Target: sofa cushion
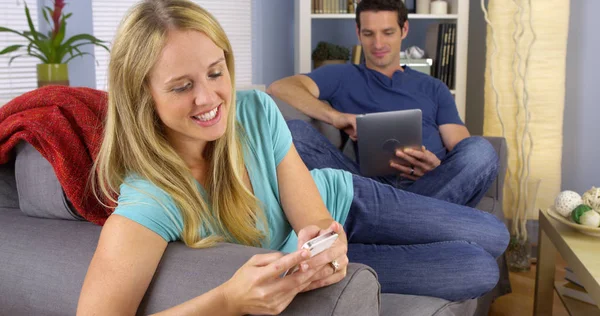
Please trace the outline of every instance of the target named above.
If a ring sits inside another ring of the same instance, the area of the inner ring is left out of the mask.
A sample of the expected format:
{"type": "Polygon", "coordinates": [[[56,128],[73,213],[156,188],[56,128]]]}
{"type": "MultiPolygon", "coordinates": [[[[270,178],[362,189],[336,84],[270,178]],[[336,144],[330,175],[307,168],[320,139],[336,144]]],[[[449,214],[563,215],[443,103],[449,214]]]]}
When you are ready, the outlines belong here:
{"type": "Polygon", "coordinates": [[[11,161],[5,164],[0,164],[0,208],[19,208],[19,203],[17,190],[15,178],[14,165],[14,161],[11,161]]]}
{"type": "MultiPolygon", "coordinates": [[[[88,267],[96,247],[101,228],[89,222],[43,219],[26,216],[22,212],[12,209],[0,209],[0,281],[0,315],[75,315],[80,290],[88,267]]],[[[270,250],[230,244],[221,244],[212,248],[199,250],[189,248],[179,241],[169,244],[138,310],[138,314],[150,314],[182,302],[208,291],[230,278],[238,268],[254,254],[265,253],[270,250]]],[[[380,306],[379,287],[375,272],[365,265],[351,263],[348,267],[348,276],[342,281],[334,285],[298,295],[282,315],[378,315],[380,306]]]]}
{"type": "Polygon", "coordinates": [[[460,316],[473,315],[477,306],[477,298],[459,302],[452,302],[439,298],[420,296],[392,294],[381,294],[382,305],[381,316],[428,316],[432,315],[439,316],[460,316]]]}
{"type": "Polygon", "coordinates": [[[476,207],[478,209],[495,215],[496,211],[500,211],[499,208],[499,202],[493,198],[492,198],[488,196],[484,196],[481,200],[476,207]]]}
{"type": "Polygon", "coordinates": [[[21,142],[16,148],[15,175],[17,189],[20,208],[25,214],[35,217],[75,220],[83,219],[73,209],[66,197],[50,163],[31,145],[25,142],[21,142]]]}

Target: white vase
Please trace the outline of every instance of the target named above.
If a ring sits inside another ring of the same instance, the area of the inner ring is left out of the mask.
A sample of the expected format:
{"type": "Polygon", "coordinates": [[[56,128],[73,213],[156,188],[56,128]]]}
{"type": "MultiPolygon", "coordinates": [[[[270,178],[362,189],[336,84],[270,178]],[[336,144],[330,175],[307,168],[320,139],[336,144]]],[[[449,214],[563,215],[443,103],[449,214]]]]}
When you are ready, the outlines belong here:
{"type": "Polygon", "coordinates": [[[430,0],[417,0],[416,3],[416,13],[419,14],[429,14],[430,10],[430,0]]]}
{"type": "Polygon", "coordinates": [[[444,15],[448,13],[448,4],[446,1],[440,0],[436,0],[431,2],[430,7],[430,14],[435,15],[444,15]]]}

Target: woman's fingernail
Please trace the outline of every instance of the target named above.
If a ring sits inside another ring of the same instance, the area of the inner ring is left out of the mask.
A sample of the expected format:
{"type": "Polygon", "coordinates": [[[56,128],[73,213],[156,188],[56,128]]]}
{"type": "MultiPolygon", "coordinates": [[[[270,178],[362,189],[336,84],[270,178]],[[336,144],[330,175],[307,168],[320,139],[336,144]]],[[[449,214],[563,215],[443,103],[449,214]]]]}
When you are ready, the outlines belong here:
{"type": "Polygon", "coordinates": [[[301,254],[302,257],[305,258],[309,256],[309,251],[307,250],[303,250],[301,254]]]}
{"type": "Polygon", "coordinates": [[[301,267],[303,271],[307,271],[308,269],[308,264],[304,263],[300,265],[302,266],[301,267]]]}

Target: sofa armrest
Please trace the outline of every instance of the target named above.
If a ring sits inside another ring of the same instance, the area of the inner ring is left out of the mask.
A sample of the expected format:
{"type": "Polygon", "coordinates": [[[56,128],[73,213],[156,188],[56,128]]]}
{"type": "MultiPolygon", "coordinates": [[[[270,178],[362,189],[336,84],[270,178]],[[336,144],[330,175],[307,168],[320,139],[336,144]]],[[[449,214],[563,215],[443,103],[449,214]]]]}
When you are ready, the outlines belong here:
{"type": "Polygon", "coordinates": [[[332,144],[338,148],[340,148],[342,140],[341,139],[339,130],[331,125],[318,120],[312,118],[304,114],[287,103],[276,97],[271,95],[271,96],[277,105],[285,120],[301,120],[309,123],[316,129],[324,135],[332,144]]]}
{"type": "MultiPolygon", "coordinates": [[[[169,244],[152,282],[140,306],[139,313],[148,314],[162,310],[180,303],[212,289],[228,280],[235,272],[241,266],[254,254],[270,252],[268,250],[232,244],[220,244],[213,248],[198,250],[188,248],[182,243],[178,242],[169,244]]],[[[348,267],[347,277],[337,284],[298,295],[281,315],[378,315],[380,306],[379,285],[376,274],[371,268],[361,264],[351,263],[348,267]]]]}
{"type": "Polygon", "coordinates": [[[505,177],[507,170],[507,146],[505,138],[499,137],[484,136],[484,138],[490,142],[496,151],[499,161],[498,176],[489,189],[486,193],[485,196],[493,198],[501,203],[502,203],[503,199],[503,190],[505,177]]]}
{"type": "MultiPolygon", "coordinates": [[[[27,216],[17,209],[0,208],[0,268],[0,315],[74,315],[83,281],[97,244],[101,227],[87,222],[36,218],[27,216]]],[[[147,314],[171,307],[208,291],[229,279],[239,267],[255,254],[269,252],[269,250],[230,244],[220,244],[212,248],[199,250],[188,248],[181,241],[169,244],[138,310],[138,314],[147,314]]],[[[380,306],[379,285],[375,272],[365,265],[350,263],[346,278],[338,283],[321,289],[299,294],[281,315],[378,315],[380,306]]]]}

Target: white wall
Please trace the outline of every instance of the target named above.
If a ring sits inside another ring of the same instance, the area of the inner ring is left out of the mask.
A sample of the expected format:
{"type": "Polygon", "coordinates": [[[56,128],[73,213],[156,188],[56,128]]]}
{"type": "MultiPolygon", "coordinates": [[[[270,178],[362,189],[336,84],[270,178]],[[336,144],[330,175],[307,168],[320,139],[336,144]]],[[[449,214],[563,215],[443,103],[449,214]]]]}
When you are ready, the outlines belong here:
{"type": "Polygon", "coordinates": [[[293,53],[294,27],[294,0],[252,0],[252,17],[253,39],[252,55],[253,57],[253,83],[269,85],[274,81],[294,74],[294,57],[293,53]]]}
{"type": "MultiPolygon", "coordinates": [[[[567,53],[566,88],[564,123],[564,134],[562,172],[562,190],[570,189],[581,193],[594,185],[600,187],[600,59],[597,55],[600,51],[600,38],[597,33],[600,28],[600,20],[598,16],[600,9],[600,1],[594,0],[570,0],[570,21],[567,53]]],[[[558,25],[555,27],[567,27],[558,25]]]]}

